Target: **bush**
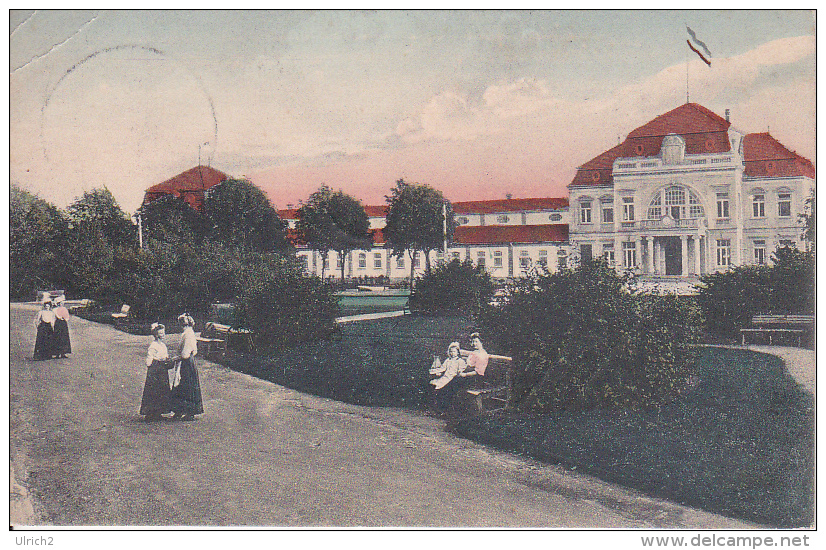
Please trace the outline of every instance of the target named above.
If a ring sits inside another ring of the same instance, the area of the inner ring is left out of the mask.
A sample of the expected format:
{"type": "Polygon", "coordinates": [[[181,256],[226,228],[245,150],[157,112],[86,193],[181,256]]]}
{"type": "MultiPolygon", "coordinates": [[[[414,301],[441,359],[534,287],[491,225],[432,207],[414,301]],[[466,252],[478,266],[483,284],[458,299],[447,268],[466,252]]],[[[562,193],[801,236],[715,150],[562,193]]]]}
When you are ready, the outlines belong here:
{"type": "Polygon", "coordinates": [[[516,405],[523,409],[540,412],[563,409],[576,410],[597,407],[646,407],[668,401],[682,390],[693,366],[692,344],[697,341],[698,311],[692,302],[672,296],[641,296],[629,291],[629,278],[618,274],[601,260],[583,262],[578,269],[565,269],[553,274],[537,274],[516,283],[510,287],[506,304],[488,309],[482,315],[481,324],[501,348],[513,355],[517,366],[513,397],[516,405]]]}
{"type": "Polygon", "coordinates": [[[469,260],[462,262],[455,258],[450,262],[439,266],[429,274],[417,280],[410,298],[410,309],[433,313],[440,312],[462,313],[476,316],[482,307],[487,305],[494,293],[494,285],[489,275],[483,266],[474,266],[473,262],[469,260]]]}
{"type": "Polygon", "coordinates": [[[753,315],[765,313],[786,314],[814,314],[815,276],[815,265],[814,254],[790,248],[779,248],[772,256],[772,266],[738,266],[724,272],[705,275],[698,286],[698,302],[706,321],[706,330],[710,333],[729,339],[736,339],[740,328],[748,327],[753,315]]]}
{"type": "Polygon", "coordinates": [[[271,255],[252,267],[245,275],[246,280],[239,304],[238,315],[242,325],[253,330],[253,342],[259,354],[272,354],[297,344],[329,337],[336,329],[335,317],[338,313],[338,303],[330,286],[324,284],[319,278],[306,276],[294,260],[271,255]]]}

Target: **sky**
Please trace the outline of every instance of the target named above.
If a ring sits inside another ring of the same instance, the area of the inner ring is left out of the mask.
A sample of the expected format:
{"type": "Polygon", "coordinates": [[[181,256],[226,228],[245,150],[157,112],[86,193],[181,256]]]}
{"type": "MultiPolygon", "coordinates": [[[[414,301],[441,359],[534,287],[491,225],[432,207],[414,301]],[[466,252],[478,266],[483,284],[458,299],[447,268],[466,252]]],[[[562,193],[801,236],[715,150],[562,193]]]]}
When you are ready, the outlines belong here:
{"type": "Polygon", "coordinates": [[[202,163],[236,177],[245,177],[266,191],[276,209],[298,204],[324,183],[371,205],[382,204],[398,178],[434,186],[452,201],[526,197],[565,197],[576,168],[617,143],[638,126],[686,102],[686,96],[722,116],[729,108],[733,125],[744,132],[769,132],[789,148],[815,161],[815,15],[810,11],[147,11],[10,11],[10,181],[63,208],[89,189],[107,187],[128,213],[139,208],[145,189],[202,163]],[[713,53],[709,68],[688,48],[687,24],[713,53]]]}

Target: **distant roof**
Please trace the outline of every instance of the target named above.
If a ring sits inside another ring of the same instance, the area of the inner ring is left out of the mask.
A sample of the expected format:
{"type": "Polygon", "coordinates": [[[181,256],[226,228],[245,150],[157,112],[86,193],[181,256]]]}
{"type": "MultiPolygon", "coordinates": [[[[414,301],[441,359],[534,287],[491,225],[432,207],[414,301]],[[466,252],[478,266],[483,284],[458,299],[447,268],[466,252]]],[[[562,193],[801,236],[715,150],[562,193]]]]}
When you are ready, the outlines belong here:
{"type": "Polygon", "coordinates": [[[549,242],[567,242],[569,229],[568,224],[556,224],[554,225],[523,225],[501,226],[460,226],[455,229],[453,241],[454,245],[502,244],[511,243],[519,243],[523,244],[549,242]]]}
{"type": "Polygon", "coordinates": [[[155,185],[147,189],[143,203],[146,204],[163,196],[169,195],[182,198],[195,209],[203,210],[204,191],[229,179],[228,175],[220,171],[207,166],[196,166],[161,183],[155,185]]]}
{"type": "Polygon", "coordinates": [[[680,135],[686,142],[686,154],[721,153],[731,150],[727,132],[731,123],[704,107],[693,103],[686,103],[664,114],[633,130],[623,142],[603,153],[579,167],[573,181],[568,185],[577,186],[604,186],[613,184],[612,166],[617,158],[651,157],[659,154],[663,138],[670,134],[680,135]]]}
{"type": "Polygon", "coordinates": [[[459,214],[483,214],[528,211],[557,210],[563,209],[568,207],[568,199],[563,197],[556,198],[528,198],[506,199],[475,201],[468,201],[452,202],[454,213],[459,214]]]}
{"type": "Polygon", "coordinates": [[[744,145],[745,175],[751,177],[785,177],[806,176],[815,179],[815,171],[811,161],[788,149],[767,133],[754,133],[746,135],[744,139],[744,145]]]}

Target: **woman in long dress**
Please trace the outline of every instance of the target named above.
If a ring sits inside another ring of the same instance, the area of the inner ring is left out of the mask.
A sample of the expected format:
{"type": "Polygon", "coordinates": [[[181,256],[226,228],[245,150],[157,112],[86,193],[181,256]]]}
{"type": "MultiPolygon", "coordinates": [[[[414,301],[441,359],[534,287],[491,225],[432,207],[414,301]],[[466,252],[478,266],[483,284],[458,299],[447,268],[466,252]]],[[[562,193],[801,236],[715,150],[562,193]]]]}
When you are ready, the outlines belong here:
{"type": "Polygon", "coordinates": [[[54,313],[56,318],[54,328],[54,345],[53,354],[64,359],[67,354],[72,353],[71,343],[68,326],[68,322],[70,315],[68,310],[64,305],[65,297],[61,295],[54,299],[55,306],[54,313]]]}
{"type": "Polygon", "coordinates": [[[197,341],[194,329],[194,319],[185,313],[178,317],[178,321],[184,326],[180,347],[180,382],[171,389],[170,409],[175,413],[173,417],[186,421],[195,420],[195,415],[204,413],[199,378],[195,363],[195,356],[197,352],[197,341]]]}
{"type": "Polygon", "coordinates": [[[55,345],[54,344],[54,330],[56,318],[54,311],[52,309],[52,302],[50,298],[45,298],[42,305],[42,309],[38,312],[34,320],[34,324],[36,329],[36,341],[33,356],[33,360],[40,360],[51,359],[54,354],[55,345]]]}
{"type": "Polygon", "coordinates": [[[164,342],[165,334],[165,326],[158,323],[152,323],[153,340],[149,347],[146,358],[147,374],[141,402],[140,414],[145,416],[147,421],[161,420],[161,415],[170,411],[170,378],[168,372],[175,364],[170,360],[167,347],[164,342]]]}

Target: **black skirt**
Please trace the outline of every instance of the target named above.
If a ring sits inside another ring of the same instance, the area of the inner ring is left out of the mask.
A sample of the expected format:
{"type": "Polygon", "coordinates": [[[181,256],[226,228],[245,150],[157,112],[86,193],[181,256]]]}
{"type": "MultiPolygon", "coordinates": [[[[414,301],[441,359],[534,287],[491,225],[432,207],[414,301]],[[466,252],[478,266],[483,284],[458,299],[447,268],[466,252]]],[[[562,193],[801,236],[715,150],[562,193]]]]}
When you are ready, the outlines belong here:
{"type": "Polygon", "coordinates": [[[55,353],[55,336],[53,328],[50,323],[41,321],[37,328],[36,342],[33,354],[33,358],[36,360],[50,359],[55,353]]]}
{"type": "Polygon", "coordinates": [[[170,392],[168,370],[174,366],[173,361],[162,361],[154,360],[151,366],[148,367],[146,380],[144,388],[140,410],[140,414],[151,416],[170,412],[170,392]]]}
{"type": "Polygon", "coordinates": [[[54,355],[63,355],[72,353],[70,338],[67,321],[63,319],[57,318],[55,323],[54,332],[54,355]]]}
{"type": "Polygon", "coordinates": [[[180,376],[180,384],[171,390],[170,405],[171,410],[178,414],[193,415],[204,413],[199,377],[195,364],[194,356],[187,359],[181,359],[180,376]]]}

